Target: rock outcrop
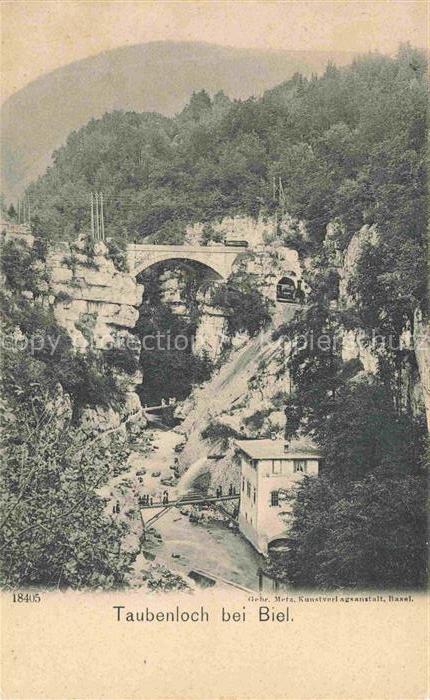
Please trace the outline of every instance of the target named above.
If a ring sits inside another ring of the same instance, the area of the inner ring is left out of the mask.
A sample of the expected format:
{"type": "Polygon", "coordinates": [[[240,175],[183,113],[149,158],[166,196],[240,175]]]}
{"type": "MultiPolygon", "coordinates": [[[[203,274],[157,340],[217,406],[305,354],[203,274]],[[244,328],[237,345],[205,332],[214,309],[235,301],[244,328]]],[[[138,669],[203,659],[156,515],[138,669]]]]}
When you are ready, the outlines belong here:
{"type": "Polygon", "coordinates": [[[116,342],[119,334],[127,338],[126,331],[135,327],[138,317],[138,307],[142,301],[143,289],[129,273],[118,271],[109,256],[107,246],[101,242],[95,242],[93,251],[89,252],[87,239],[81,237],[72,244],[60,244],[49,255],[47,263],[50,272],[52,293],[50,300],[53,305],[56,319],[68,332],[77,350],[86,350],[91,342],[95,349],[103,349],[116,342]]]}
{"type": "MultiPolygon", "coordinates": [[[[77,352],[98,352],[112,348],[127,348],[138,358],[140,351],[140,340],[130,331],[135,327],[139,314],[138,308],[142,299],[143,289],[129,273],[118,270],[109,255],[108,247],[102,242],[96,242],[91,248],[86,238],[80,237],[76,242],[59,244],[48,254],[47,262],[50,278],[50,287],[47,299],[52,306],[57,323],[67,331],[77,352]]],[[[101,432],[118,428],[123,421],[137,415],[144,421],[139,399],[134,389],[142,382],[142,374],[139,370],[130,375],[117,369],[118,378],[126,394],[126,401],[119,412],[109,408],[85,408],[81,417],[82,428],[88,433],[101,432]]]]}

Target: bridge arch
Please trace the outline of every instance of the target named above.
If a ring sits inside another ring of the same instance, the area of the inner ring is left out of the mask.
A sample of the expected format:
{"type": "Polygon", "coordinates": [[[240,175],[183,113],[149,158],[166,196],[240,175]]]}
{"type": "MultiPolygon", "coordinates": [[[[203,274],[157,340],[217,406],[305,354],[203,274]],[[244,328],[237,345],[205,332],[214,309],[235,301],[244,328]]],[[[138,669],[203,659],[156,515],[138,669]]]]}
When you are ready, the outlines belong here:
{"type": "Polygon", "coordinates": [[[166,258],[148,263],[140,270],[140,265],[138,273],[135,270],[134,274],[139,280],[144,278],[146,272],[153,270],[161,273],[162,271],[170,268],[170,263],[178,263],[178,265],[174,265],[174,267],[178,267],[192,274],[199,274],[202,281],[210,282],[215,281],[219,282],[223,280],[222,275],[214,267],[195,259],[172,257],[166,257],[166,258]]]}
{"type": "Polygon", "coordinates": [[[166,261],[187,260],[199,263],[210,269],[223,279],[227,279],[232,270],[233,264],[239,253],[246,251],[246,248],[233,248],[225,246],[190,246],[152,245],[130,244],[127,249],[127,254],[130,273],[136,276],[154,264],[166,261]]]}

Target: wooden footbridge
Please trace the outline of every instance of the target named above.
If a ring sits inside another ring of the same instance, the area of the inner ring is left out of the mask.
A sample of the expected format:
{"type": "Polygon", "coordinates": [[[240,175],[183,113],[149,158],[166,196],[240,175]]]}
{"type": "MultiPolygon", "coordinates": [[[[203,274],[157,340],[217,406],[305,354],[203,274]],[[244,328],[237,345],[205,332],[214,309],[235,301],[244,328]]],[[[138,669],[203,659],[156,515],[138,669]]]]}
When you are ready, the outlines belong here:
{"type": "Polygon", "coordinates": [[[147,505],[140,506],[140,514],[144,533],[147,528],[151,526],[172,508],[177,507],[181,507],[187,505],[194,505],[225,502],[228,501],[240,500],[239,494],[231,494],[223,496],[189,496],[185,495],[173,501],[163,502],[164,501],[157,502],[147,505]],[[143,512],[149,510],[153,510],[156,509],[161,509],[146,521],[144,521],[143,512]]]}

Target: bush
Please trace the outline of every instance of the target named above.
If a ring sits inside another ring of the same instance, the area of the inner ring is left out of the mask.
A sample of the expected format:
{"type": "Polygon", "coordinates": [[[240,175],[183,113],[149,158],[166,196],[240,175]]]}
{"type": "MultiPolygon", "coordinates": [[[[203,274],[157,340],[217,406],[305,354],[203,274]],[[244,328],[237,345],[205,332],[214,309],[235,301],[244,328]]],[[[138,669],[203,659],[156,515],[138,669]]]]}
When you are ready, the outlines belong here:
{"type": "Polygon", "coordinates": [[[34,385],[41,384],[52,390],[58,382],[71,397],[74,405],[74,414],[77,418],[83,405],[93,406],[100,405],[104,406],[115,405],[123,398],[123,393],[117,384],[111,371],[107,370],[101,359],[90,353],[83,355],[75,353],[70,338],[64,329],[58,326],[51,309],[46,309],[36,302],[31,303],[22,299],[17,302],[0,296],[1,305],[8,317],[7,329],[12,335],[18,327],[24,337],[17,347],[13,344],[5,348],[2,354],[2,383],[5,394],[13,397],[21,404],[32,394],[34,385]]]}
{"type": "Polygon", "coordinates": [[[136,553],[122,552],[120,544],[127,531],[127,527],[106,517],[104,513],[104,502],[97,494],[97,489],[108,479],[110,462],[99,453],[100,447],[82,445],[82,438],[57,410],[48,410],[52,395],[40,387],[35,400],[22,405],[13,422],[4,425],[2,433],[2,463],[0,499],[2,518],[0,545],[1,585],[10,587],[81,588],[85,587],[110,589],[125,585],[136,553]],[[35,405],[43,408],[40,412],[34,411],[35,405]]]}
{"type": "Polygon", "coordinates": [[[219,243],[223,242],[223,235],[220,231],[216,231],[210,223],[205,223],[202,229],[201,242],[202,245],[207,246],[211,242],[215,242],[219,243]]]}
{"type": "Polygon", "coordinates": [[[111,259],[116,269],[121,272],[127,272],[129,271],[127,259],[127,254],[125,242],[121,240],[119,241],[108,238],[106,241],[106,245],[108,250],[107,255],[108,258],[111,259]]]}
{"type": "Polygon", "coordinates": [[[244,419],[244,424],[253,430],[260,430],[263,426],[267,413],[261,410],[258,410],[253,414],[244,419]]]}
{"type": "Polygon", "coordinates": [[[247,332],[252,337],[258,334],[262,329],[268,325],[271,320],[270,307],[270,303],[257,289],[253,289],[246,291],[232,285],[219,285],[215,289],[211,299],[212,304],[222,309],[227,317],[228,334],[232,337],[238,333],[247,332]]]}
{"type": "Polygon", "coordinates": [[[201,432],[201,437],[204,439],[216,439],[220,438],[224,439],[233,438],[240,438],[240,434],[231,427],[227,425],[220,423],[214,423],[210,422],[201,432]]]}
{"type": "Polygon", "coordinates": [[[40,286],[42,282],[44,283],[48,282],[48,276],[42,260],[39,256],[37,250],[28,246],[26,242],[20,241],[9,241],[2,244],[0,261],[1,269],[5,277],[7,287],[17,292],[30,291],[37,297],[40,293],[40,286]]]}
{"type": "Polygon", "coordinates": [[[122,371],[129,375],[133,375],[139,368],[139,362],[132,350],[127,347],[119,348],[112,347],[104,351],[103,356],[104,361],[108,366],[122,371]]]}
{"type": "Polygon", "coordinates": [[[185,230],[186,226],[184,222],[176,220],[172,220],[162,224],[156,233],[148,235],[145,239],[145,243],[172,245],[182,245],[185,240],[185,230]]]}

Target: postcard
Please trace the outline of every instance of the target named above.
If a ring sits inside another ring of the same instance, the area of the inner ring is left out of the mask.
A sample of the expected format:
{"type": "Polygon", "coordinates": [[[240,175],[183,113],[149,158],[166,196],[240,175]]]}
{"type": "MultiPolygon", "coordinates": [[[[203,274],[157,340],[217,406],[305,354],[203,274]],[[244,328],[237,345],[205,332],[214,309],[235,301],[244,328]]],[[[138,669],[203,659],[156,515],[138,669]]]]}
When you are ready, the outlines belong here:
{"type": "Polygon", "coordinates": [[[2,447],[0,529],[2,698],[13,700],[418,700],[428,696],[428,480],[430,408],[430,337],[427,256],[428,3],[419,0],[113,1],[2,1],[1,392],[2,447]]]}

